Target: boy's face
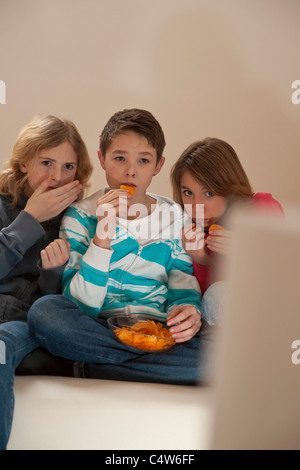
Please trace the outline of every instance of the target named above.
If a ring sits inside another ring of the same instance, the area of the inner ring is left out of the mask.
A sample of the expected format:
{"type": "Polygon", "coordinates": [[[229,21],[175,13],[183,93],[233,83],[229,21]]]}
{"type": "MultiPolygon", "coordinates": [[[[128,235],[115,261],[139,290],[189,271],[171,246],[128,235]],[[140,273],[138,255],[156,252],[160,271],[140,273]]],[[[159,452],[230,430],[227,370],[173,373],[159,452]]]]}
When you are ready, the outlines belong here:
{"type": "Polygon", "coordinates": [[[135,187],[134,199],[136,202],[145,195],[146,191],[150,184],[153,176],[159,173],[164,163],[164,158],[163,156],[157,165],[157,154],[156,149],[151,146],[145,137],[132,131],[116,135],[112,140],[111,144],[107,150],[105,156],[98,150],[98,155],[102,168],[105,169],[107,182],[111,189],[118,189],[122,184],[135,187]]]}

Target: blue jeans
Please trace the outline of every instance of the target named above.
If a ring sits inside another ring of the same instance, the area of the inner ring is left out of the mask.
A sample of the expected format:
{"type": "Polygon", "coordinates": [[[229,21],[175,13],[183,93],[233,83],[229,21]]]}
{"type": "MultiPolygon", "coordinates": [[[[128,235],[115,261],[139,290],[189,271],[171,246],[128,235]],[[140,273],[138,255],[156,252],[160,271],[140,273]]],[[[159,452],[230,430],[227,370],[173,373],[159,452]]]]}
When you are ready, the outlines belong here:
{"type": "Polygon", "coordinates": [[[113,333],[107,326],[106,320],[96,319],[89,317],[72,301],[62,296],[56,295],[50,295],[41,298],[33,304],[28,314],[28,323],[14,321],[0,324],[0,339],[5,345],[6,364],[0,364],[0,449],[5,451],[11,430],[14,407],[14,397],[13,390],[15,369],[26,355],[41,345],[53,354],[59,356],[82,363],[82,377],[103,379],[135,381],[193,385],[208,382],[212,377],[213,369],[211,353],[214,346],[214,340],[213,329],[204,321],[199,333],[188,342],[176,345],[172,350],[161,353],[145,353],[131,350],[117,341],[113,333]]]}
{"type": "Polygon", "coordinates": [[[5,364],[0,364],[0,450],[5,450],[11,431],[14,407],[14,396],[13,392],[15,369],[26,355],[35,349],[39,347],[39,346],[34,337],[30,335],[26,322],[12,321],[0,325],[0,341],[2,341],[5,346],[5,364]]]}
{"type": "Polygon", "coordinates": [[[116,340],[113,332],[108,327],[105,319],[95,319],[87,315],[72,301],[62,296],[56,295],[50,295],[38,299],[29,310],[28,317],[28,323],[31,334],[36,338],[37,342],[52,354],[76,361],[84,363],[84,376],[90,378],[151,382],[194,385],[211,380],[211,360],[210,347],[213,343],[212,338],[212,328],[205,322],[198,334],[186,343],[177,344],[173,349],[159,353],[146,353],[132,350],[116,340]]]}

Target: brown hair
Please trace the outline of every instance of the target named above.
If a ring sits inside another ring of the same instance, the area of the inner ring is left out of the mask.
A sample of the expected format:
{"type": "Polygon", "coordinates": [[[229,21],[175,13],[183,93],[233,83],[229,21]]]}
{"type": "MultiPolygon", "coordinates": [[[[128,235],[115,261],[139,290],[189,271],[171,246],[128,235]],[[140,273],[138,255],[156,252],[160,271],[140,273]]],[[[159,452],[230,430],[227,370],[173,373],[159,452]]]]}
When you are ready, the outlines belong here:
{"type": "Polygon", "coordinates": [[[149,111],[134,108],[132,109],[125,109],[114,114],[109,120],[105,126],[100,136],[100,149],[104,158],[108,148],[111,144],[113,138],[117,135],[128,131],[132,131],[145,137],[150,145],[157,150],[157,163],[159,162],[162,156],[165,145],[165,140],[163,131],[159,123],[149,111]]]}
{"type": "Polygon", "coordinates": [[[173,188],[173,196],[175,201],[182,205],[181,191],[180,189],[182,176],[185,172],[189,172],[193,178],[199,182],[204,188],[219,196],[230,198],[247,198],[252,196],[253,192],[246,174],[242,166],[234,149],[226,142],[220,139],[207,137],[201,141],[197,141],[191,144],[182,154],[171,170],[171,180],[173,188]]]}
{"type": "Polygon", "coordinates": [[[27,174],[20,172],[20,163],[27,162],[33,158],[42,150],[56,147],[65,142],[69,142],[72,146],[77,157],[77,168],[75,178],[79,180],[82,185],[82,190],[77,199],[82,199],[85,191],[89,185],[89,179],[93,169],[86,146],[77,129],[74,123],[65,119],[60,119],[55,116],[49,115],[42,117],[35,117],[22,129],[14,145],[11,158],[6,164],[0,176],[0,194],[10,197],[13,200],[11,204],[13,208],[17,203],[20,193],[25,187],[27,183],[27,174]]]}

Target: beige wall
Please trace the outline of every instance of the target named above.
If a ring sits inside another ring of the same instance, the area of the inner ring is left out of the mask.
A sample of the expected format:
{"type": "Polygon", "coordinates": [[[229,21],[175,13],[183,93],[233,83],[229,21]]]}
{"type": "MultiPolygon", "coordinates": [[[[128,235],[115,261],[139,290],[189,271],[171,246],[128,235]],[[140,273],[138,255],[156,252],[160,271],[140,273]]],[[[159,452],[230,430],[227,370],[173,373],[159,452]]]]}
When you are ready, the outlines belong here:
{"type": "Polygon", "coordinates": [[[270,192],[284,203],[291,202],[300,204],[300,183],[299,132],[300,106],[292,103],[292,82],[300,78],[299,61],[300,27],[300,0],[74,0],[0,0],[0,79],[6,83],[6,104],[0,104],[0,166],[9,158],[15,138],[22,126],[35,114],[54,114],[72,119],[78,126],[86,142],[95,166],[92,187],[93,191],[106,182],[98,164],[96,154],[99,133],[109,117],[116,111],[128,107],[142,107],[150,110],[163,125],[167,142],[165,154],[167,161],[161,173],[154,179],[150,190],[170,196],[169,170],[184,148],[193,141],[209,135],[225,139],[236,149],[255,190],[270,192]]]}

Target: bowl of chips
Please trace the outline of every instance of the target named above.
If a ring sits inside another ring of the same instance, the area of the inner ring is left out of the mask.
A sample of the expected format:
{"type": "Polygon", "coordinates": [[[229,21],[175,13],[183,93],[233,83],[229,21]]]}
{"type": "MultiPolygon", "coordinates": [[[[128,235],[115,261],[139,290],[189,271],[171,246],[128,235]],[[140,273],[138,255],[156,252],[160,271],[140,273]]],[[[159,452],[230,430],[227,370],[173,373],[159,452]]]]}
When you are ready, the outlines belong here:
{"type": "Polygon", "coordinates": [[[156,320],[153,316],[144,314],[125,314],[111,317],[107,320],[108,326],[114,333],[119,342],[125,344],[132,349],[147,352],[162,352],[171,348],[176,344],[169,329],[164,320],[156,320]]]}

